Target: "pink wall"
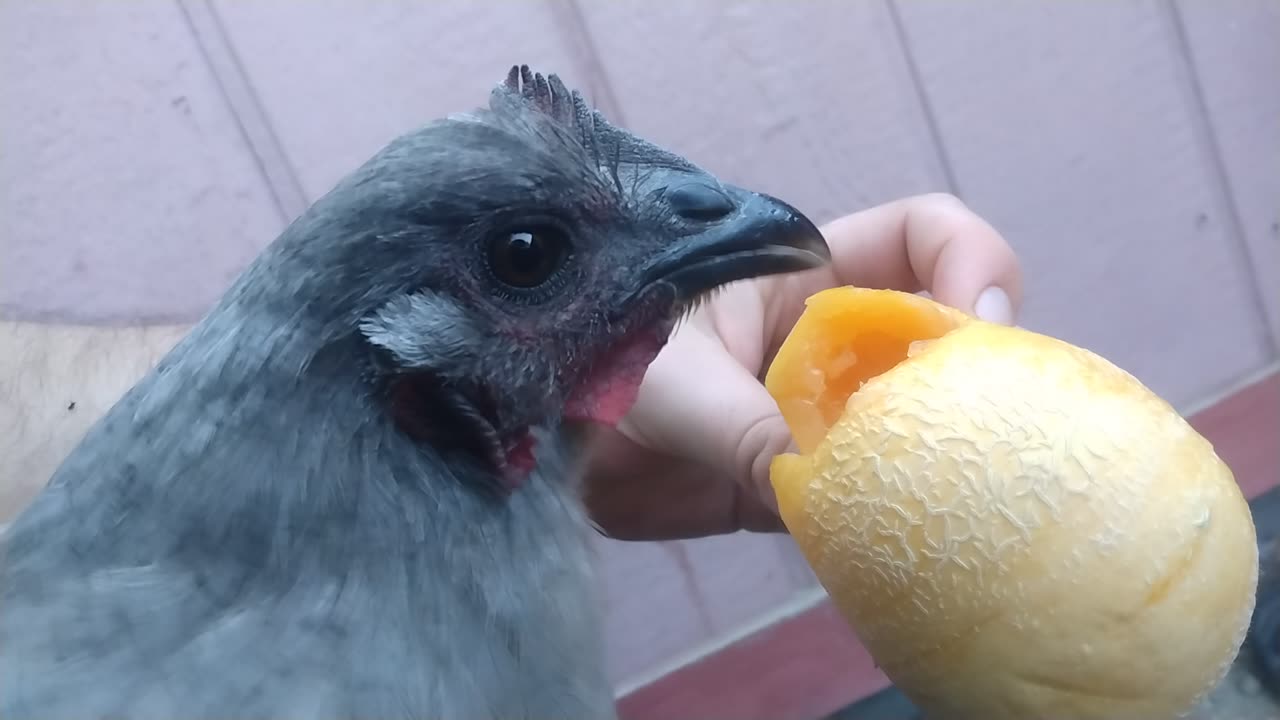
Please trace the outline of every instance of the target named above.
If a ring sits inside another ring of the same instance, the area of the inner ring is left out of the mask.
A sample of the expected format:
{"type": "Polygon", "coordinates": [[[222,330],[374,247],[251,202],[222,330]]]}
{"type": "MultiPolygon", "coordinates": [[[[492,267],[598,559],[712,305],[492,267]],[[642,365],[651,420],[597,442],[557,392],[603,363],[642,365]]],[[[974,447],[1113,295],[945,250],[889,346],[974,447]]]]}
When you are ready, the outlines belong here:
{"type": "MultiPolygon", "coordinates": [[[[391,137],[434,116],[478,104],[511,63],[526,62],[558,72],[619,121],[730,179],[787,197],[819,220],[903,195],[939,189],[957,193],[1004,231],[1025,260],[1029,296],[1022,324],[1098,350],[1189,411],[1276,366],[1280,319],[1280,5],[1270,0],[1075,3],[909,2],[669,3],[557,1],[511,3],[180,0],[45,0],[0,3],[0,65],[7,102],[0,108],[0,311],[11,317],[192,320],[292,215],[391,137]]],[[[774,537],[735,537],[650,545],[603,543],[613,676],[626,687],[819,597],[792,544],[774,537]]]]}

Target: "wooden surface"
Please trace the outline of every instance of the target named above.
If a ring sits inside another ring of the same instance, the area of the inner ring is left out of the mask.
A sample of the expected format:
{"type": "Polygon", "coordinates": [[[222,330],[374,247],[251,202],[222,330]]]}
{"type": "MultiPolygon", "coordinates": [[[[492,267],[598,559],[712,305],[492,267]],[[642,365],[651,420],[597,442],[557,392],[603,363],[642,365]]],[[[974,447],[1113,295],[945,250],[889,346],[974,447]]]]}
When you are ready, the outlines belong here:
{"type": "MultiPolygon", "coordinates": [[[[309,202],[393,136],[439,115],[479,105],[512,62],[560,73],[618,120],[731,180],[781,195],[821,221],[908,193],[955,191],[1006,233],[1026,262],[1028,297],[1023,323],[1108,355],[1182,408],[1197,407],[1277,362],[1280,315],[1280,5],[1271,0],[994,3],[881,2],[687,3],[531,1],[519,3],[178,0],[8,2],[0,3],[0,73],[8,101],[0,109],[0,314],[18,318],[190,320],[208,306],[237,270],[309,202]]],[[[626,689],[742,632],[815,587],[787,539],[740,537],[638,546],[603,542],[613,678],[626,689]]]]}

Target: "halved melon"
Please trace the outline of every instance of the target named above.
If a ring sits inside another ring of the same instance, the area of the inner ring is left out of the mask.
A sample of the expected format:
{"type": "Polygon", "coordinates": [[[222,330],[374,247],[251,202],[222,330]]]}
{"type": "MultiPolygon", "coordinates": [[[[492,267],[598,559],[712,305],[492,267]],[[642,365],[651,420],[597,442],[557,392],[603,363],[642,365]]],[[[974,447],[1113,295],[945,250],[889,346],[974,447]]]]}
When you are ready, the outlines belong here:
{"type": "Polygon", "coordinates": [[[765,383],[791,429],[800,453],[777,457],[771,471],[783,520],[834,602],[888,676],[931,717],[958,719],[1175,718],[1187,712],[1221,679],[1238,652],[1253,609],[1258,567],[1256,536],[1248,506],[1228,467],[1177,412],[1133,377],[1094,353],[1037,333],[989,323],[910,293],[844,287],[815,294],[769,370],[765,383]]]}

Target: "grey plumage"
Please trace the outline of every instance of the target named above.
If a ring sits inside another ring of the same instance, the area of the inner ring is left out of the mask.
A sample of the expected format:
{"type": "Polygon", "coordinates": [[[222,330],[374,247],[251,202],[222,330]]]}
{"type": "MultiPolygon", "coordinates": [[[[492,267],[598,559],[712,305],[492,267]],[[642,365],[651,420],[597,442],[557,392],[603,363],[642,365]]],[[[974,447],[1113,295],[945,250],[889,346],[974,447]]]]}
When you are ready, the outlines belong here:
{"type": "Polygon", "coordinates": [[[482,111],[438,121],[396,140],[320,199],[257,258],[200,323],[91,430],[6,534],[0,569],[0,718],[28,718],[608,718],[614,711],[605,671],[585,518],[578,496],[569,407],[620,344],[659,344],[686,303],[719,284],[744,277],[802,269],[827,259],[813,224],[779,201],[723,185],[685,160],[613,127],[556,80],[515,68],[482,111]],[[565,255],[528,255],[530,237],[546,249],[565,237],[565,255]],[[533,448],[532,470],[518,462],[521,448],[533,448]]]}

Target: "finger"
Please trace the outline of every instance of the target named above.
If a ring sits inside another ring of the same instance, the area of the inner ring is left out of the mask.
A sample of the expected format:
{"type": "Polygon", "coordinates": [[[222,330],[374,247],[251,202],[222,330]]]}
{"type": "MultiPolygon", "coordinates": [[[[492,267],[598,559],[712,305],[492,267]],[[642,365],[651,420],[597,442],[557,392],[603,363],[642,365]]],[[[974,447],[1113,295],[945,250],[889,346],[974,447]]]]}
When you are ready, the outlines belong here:
{"type": "Polygon", "coordinates": [[[769,296],[765,298],[770,346],[775,348],[798,319],[805,299],[819,290],[842,285],[893,289],[909,292],[927,291],[939,302],[1004,323],[1013,323],[1022,301],[1022,277],[1017,257],[1007,242],[993,227],[952,195],[930,194],[903,199],[839,218],[823,227],[833,257],[830,265],[804,273],[777,277],[761,286],[769,296]],[[1001,293],[1007,300],[1002,307],[1001,293]]]}
{"type": "Polygon", "coordinates": [[[662,454],[639,445],[619,432],[605,429],[594,439],[589,456],[590,471],[584,494],[585,505],[594,523],[611,539],[629,541],[655,541],[696,538],[742,531],[786,533],[782,520],[756,496],[726,474],[692,462],[662,454]]]}
{"type": "Polygon", "coordinates": [[[735,481],[754,492],[769,510],[776,511],[776,502],[769,480],[770,459],[791,447],[792,439],[776,405],[757,378],[726,350],[725,346],[700,325],[689,324],[673,335],[671,342],[650,366],[636,402],[618,429],[644,447],[661,448],[672,456],[693,459],[703,466],[720,469],[735,481]]]}
{"type": "Polygon", "coordinates": [[[1005,239],[989,224],[953,195],[933,194],[908,198],[840,218],[823,228],[832,247],[833,260],[828,269],[827,283],[898,289],[909,292],[927,290],[939,301],[973,312],[980,292],[993,285],[1003,288],[1016,308],[1023,298],[1019,260],[1005,239]]]}

